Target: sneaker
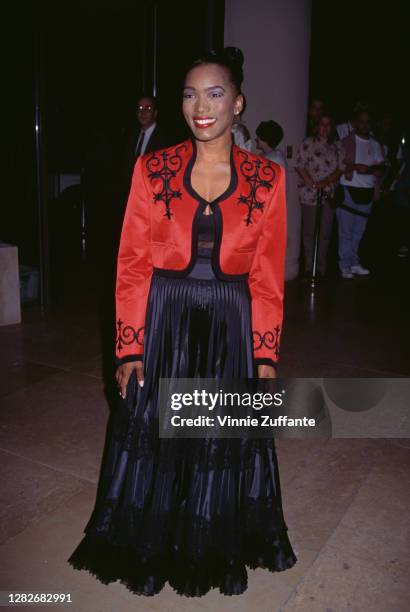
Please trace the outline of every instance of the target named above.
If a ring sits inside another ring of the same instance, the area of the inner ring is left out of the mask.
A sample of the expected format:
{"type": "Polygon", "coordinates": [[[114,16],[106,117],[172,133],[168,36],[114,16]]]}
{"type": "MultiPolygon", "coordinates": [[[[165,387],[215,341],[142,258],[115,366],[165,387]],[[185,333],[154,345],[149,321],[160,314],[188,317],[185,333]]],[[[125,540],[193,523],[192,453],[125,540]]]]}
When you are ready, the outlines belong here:
{"type": "Polygon", "coordinates": [[[351,267],[351,271],[353,274],[362,276],[371,274],[370,273],[370,270],[366,269],[359,264],[351,267]]]}
{"type": "Polygon", "coordinates": [[[352,279],[353,277],[353,276],[352,272],[350,268],[346,268],[341,270],[341,274],[342,278],[347,279],[352,279]]]}

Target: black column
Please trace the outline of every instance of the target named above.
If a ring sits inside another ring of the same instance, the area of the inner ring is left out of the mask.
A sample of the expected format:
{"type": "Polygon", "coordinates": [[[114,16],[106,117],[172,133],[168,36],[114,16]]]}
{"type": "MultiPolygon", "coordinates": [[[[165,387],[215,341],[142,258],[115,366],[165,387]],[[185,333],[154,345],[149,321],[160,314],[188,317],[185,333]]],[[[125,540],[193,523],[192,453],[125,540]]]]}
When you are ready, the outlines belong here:
{"type": "Polygon", "coordinates": [[[50,304],[50,272],[48,228],[47,180],[46,159],[44,148],[44,75],[45,70],[43,40],[43,18],[40,6],[32,6],[33,14],[33,49],[35,76],[35,98],[34,121],[35,153],[36,179],[36,189],[38,216],[39,258],[40,302],[42,312],[47,311],[50,304]]]}
{"type": "Polygon", "coordinates": [[[225,8],[225,0],[208,0],[206,4],[206,15],[207,15],[205,27],[205,47],[207,51],[221,49],[223,48],[224,40],[224,30],[225,8]]]}
{"type": "MultiPolygon", "coordinates": [[[[200,3],[189,0],[180,0],[176,3],[156,1],[156,87],[159,104],[159,112],[158,121],[166,127],[171,132],[171,140],[176,142],[189,135],[181,112],[182,81],[185,68],[194,60],[210,50],[223,47],[224,30],[225,4],[224,0],[205,0],[200,3]]],[[[152,59],[148,58],[148,65],[152,65],[152,59]]],[[[153,29],[151,38],[155,38],[153,29]]]]}

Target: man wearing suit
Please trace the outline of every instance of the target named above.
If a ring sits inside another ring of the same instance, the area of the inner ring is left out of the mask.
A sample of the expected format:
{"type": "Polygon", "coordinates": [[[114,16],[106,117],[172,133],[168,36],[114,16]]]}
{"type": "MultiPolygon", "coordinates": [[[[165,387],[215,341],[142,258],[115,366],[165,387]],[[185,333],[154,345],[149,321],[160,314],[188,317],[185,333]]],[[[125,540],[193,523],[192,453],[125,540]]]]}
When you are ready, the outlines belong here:
{"type": "Polygon", "coordinates": [[[150,95],[143,95],[138,99],[136,113],[138,124],[137,130],[132,132],[126,144],[126,156],[124,169],[126,174],[127,190],[130,186],[134,166],[139,156],[144,154],[150,152],[166,147],[168,143],[162,130],[157,123],[158,110],[156,98],[150,95]]]}

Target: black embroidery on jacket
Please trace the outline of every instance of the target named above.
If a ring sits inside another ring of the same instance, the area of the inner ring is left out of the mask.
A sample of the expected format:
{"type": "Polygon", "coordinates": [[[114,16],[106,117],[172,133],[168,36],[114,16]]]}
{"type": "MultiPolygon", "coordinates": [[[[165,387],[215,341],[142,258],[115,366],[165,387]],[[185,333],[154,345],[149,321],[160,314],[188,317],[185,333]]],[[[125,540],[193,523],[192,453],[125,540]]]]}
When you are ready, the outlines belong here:
{"type": "Polygon", "coordinates": [[[264,346],[268,349],[273,350],[275,355],[278,356],[279,354],[279,344],[280,328],[278,324],[273,330],[266,330],[263,334],[257,330],[253,331],[253,349],[258,350],[264,346]]]}
{"type": "Polygon", "coordinates": [[[248,213],[245,219],[246,226],[252,223],[252,214],[255,209],[263,210],[264,206],[263,201],[260,200],[259,189],[264,188],[269,190],[272,188],[275,175],[273,167],[269,164],[265,164],[259,159],[252,159],[243,151],[238,152],[245,158],[240,165],[240,170],[249,185],[249,191],[246,195],[241,193],[238,200],[239,204],[245,204],[248,208],[248,213]]]}
{"type": "Polygon", "coordinates": [[[127,346],[135,342],[143,347],[143,341],[141,337],[143,333],[144,327],[140,327],[136,332],[135,328],[130,325],[124,326],[122,319],[118,319],[117,324],[117,329],[116,346],[119,353],[125,344],[127,346]]]}
{"type": "Polygon", "coordinates": [[[181,191],[173,187],[171,182],[180,170],[182,166],[182,159],[179,152],[187,147],[183,146],[177,148],[173,153],[168,150],[164,150],[160,152],[155,152],[147,159],[146,166],[148,172],[148,176],[150,180],[160,179],[162,183],[162,188],[160,192],[154,194],[154,203],[162,201],[165,205],[165,211],[164,216],[171,220],[172,213],[170,208],[170,204],[173,199],[181,199],[182,195],[181,191]]]}

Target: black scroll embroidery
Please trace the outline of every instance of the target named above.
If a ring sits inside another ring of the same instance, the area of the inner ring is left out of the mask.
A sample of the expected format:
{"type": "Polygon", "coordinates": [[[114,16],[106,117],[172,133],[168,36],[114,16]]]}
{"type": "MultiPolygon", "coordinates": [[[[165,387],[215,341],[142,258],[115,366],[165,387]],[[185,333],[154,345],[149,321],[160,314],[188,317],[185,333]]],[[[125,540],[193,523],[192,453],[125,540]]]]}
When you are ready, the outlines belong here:
{"type": "Polygon", "coordinates": [[[170,220],[172,215],[170,204],[173,199],[181,199],[182,195],[181,191],[172,185],[172,181],[180,170],[182,166],[182,159],[179,152],[187,147],[179,147],[173,152],[166,150],[159,152],[155,152],[147,159],[146,166],[148,172],[148,176],[150,180],[160,179],[162,183],[162,188],[160,192],[154,194],[154,203],[163,202],[165,206],[165,211],[164,215],[170,220]]]}
{"type": "Polygon", "coordinates": [[[116,346],[119,353],[125,344],[127,346],[135,342],[141,346],[143,346],[143,341],[141,337],[143,333],[144,327],[140,327],[137,331],[133,326],[129,325],[124,326],[122,319],[118,319],[117,324],[117,331],[116,346]]]}
{"type": "Polygon", "coordinates": [[[245,158],[240,165],[240,171],[245,178],[249,186],[249,191],[246,195],[241,193],[238,199],[238,204],[245,204],[248,208],[248,213],[245,219],[246,226],[252,223],[252,214],[255,209],[263,210],[265,204],[261,201],[259,191],[262,187],[268,190],[272,189],[275,172],[270,164],[264,164],[260,159],[252,159],[243,151],[238,152],[245,158]]]}
{"type": "Polygon", "coordinates": [[[253,346],[254,350],[258,350],[264,346],[269,349],[273,351],[276,356],[280,355],[279,354],[279,344],[280,328],[278,324],[273,330],[268,330],[261,334],[259,331],[253,331],[253,346]]]}

